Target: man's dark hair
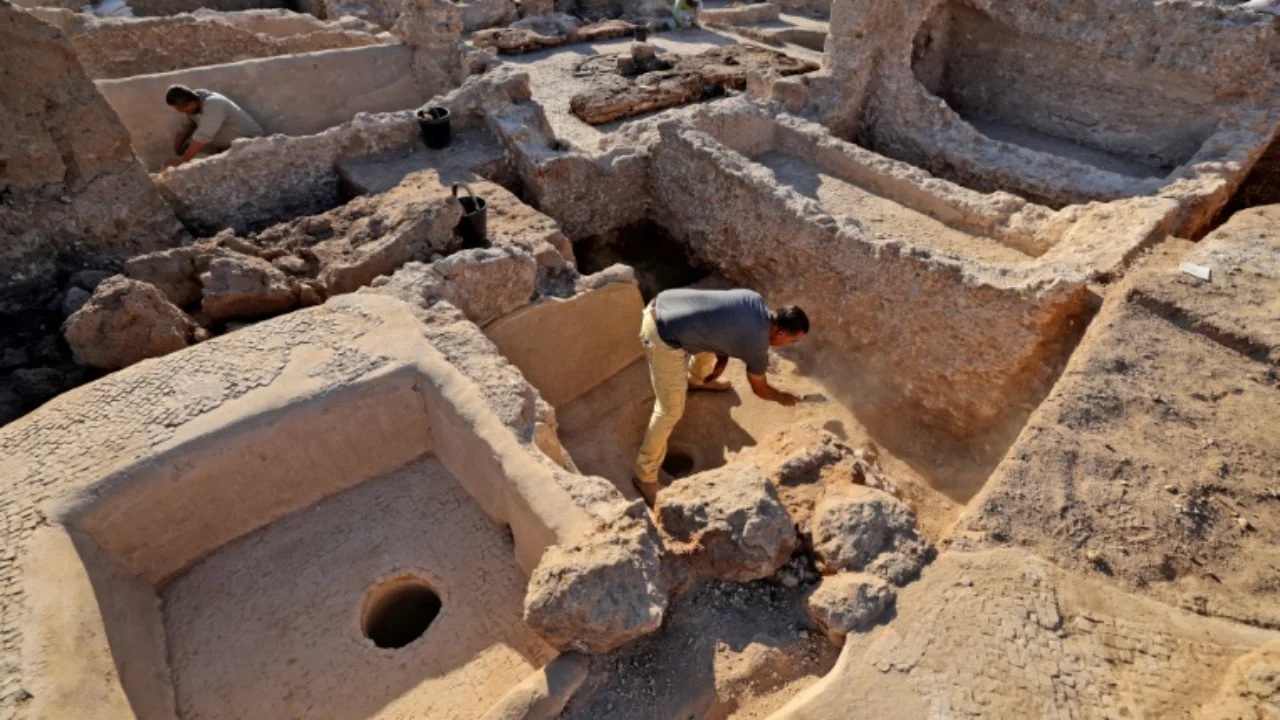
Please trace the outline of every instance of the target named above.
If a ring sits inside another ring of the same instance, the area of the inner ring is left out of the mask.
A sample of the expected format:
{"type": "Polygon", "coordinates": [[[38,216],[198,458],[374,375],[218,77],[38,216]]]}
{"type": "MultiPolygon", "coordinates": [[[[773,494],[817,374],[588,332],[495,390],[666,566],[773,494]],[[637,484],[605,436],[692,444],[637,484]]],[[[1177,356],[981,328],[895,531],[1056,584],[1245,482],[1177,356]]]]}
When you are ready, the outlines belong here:
{"type": "Polygon", "coordinates": [[[199,101],[199,97],[193,90],[181,85],[173,85],[167,89],[165,97],[166,104],[170,106],[176,107],[199,101]]]}
{"type": "Polygon", "coordinates": [[[775,310],[774,320],[779,330],[794,335],[802,335],[809,333],[809,321],[804,311],[797,306],[783,306],[775,310]]]}

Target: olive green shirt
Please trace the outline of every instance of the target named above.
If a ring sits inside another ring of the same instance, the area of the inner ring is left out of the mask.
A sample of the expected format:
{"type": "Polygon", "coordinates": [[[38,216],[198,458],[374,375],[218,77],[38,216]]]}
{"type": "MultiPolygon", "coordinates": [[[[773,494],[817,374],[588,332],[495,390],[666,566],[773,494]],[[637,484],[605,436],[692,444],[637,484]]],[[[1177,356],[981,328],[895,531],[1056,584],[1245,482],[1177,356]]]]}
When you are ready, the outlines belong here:
{"type": "Polygon", "coordinates": [[[245,137],[257,137],[264,134],[262,127],[246,112],[235,103],[223,95],[203,89],[195,92],[201,99],[201,111],[189,117],[189,128],[193,130],[191,137],[192,141],[203,143],[218,151],[227,149],[235,139],[245,137]]]}

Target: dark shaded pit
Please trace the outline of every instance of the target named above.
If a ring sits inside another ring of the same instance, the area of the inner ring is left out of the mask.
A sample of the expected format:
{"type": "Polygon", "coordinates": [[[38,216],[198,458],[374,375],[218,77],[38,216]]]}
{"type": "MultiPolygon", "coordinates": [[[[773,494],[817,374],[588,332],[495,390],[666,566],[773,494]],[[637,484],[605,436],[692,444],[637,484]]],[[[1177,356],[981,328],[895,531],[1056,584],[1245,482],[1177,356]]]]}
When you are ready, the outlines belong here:
{"type": "Polygon", "coordinates": [[[377,647],[392,649],[405,647],[423,635],[439,613],[442,605],[440,598],[422,581],[416,578],[399,578],[383,584],[371,591],[366,600],[362,623],[364,633],[377,647]]]}

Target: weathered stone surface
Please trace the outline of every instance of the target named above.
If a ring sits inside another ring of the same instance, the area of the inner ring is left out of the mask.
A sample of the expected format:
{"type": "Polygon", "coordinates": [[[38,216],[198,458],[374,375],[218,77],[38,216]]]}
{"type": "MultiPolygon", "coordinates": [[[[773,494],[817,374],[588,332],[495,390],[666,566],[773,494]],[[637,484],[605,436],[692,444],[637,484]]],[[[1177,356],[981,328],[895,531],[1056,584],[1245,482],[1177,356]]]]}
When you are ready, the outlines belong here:
{"type": "Polygon", "coordinates": [[[187,347],[192,338],[194,323],[179,309],[169,302],[159,290],[145,283],[117,276],[102,282],[85,305],[68,318],[63,332],[78,364],[107,369],[122,368],[147,358],[157,357],[187,347]]]}
{"type": "MultiPolygon", "coordinates": [[[[818,70],[816,64],[764,48],[751,45],[733,45],[713,48],[692,56],[666,55],[659,62],[670,69],[647,72],[631,81],[620,76],[598,75],[600,86],[574,96],[570,102],[570,110],[583,121],[594,125],[683,104],[730,89],[740,90],[746,87],[748,73],[766,70],[783,77],[818,70]]],[[[645,70],[645,64],[634,59],[626,67],[635,70],[645,70]]]]}
{"type": "Polygon", "coordinates": [[[1280,503],[1276,502],[1275,468],[1280,467],[1280,436],[1272,419],[1280,416],[1275,313],[1276,269],[1265,259],[1275,248],[1262,208],[1195,244],[1171,240],[1158,247],[1144,265],[1111,290],[1059,380],[989,478],[982,494],[957,521],[951,547],[1020,547],[1079,573],[1099,576],[1132,592],[1199,613],[1264,627],[1280,627],[1280,605],[1275,600],[1280,564],[1280,503]],[[1214,268],[1209,283],[1188,276],[1177,267],[1189,256],[1214,268]]]}
{"type": "Polygon", "coordinates": [[[374,25],[358,22],[327,22],[306,14],[279,9],[224,13],[202,10],[170,16],[139,18],[97,18],[88,14],[42,9],[39,14],[61,27],[69,36],[85,72],[93,79],[119,78],[234,62],[250,59],[368,45],[382,42],[374,25]]]}
{"type": "Polygon", "coordinates": [[[927,560],[930,549],[929,544],[915,534],[915,515],[908,507],[889,494],[862,486],[853,486],[831,492],[816,505],[810,528],[813,547],[819,568],[826,574],[847,570],[865,570],[881,575],[892,582],[900,584],[911,578],[927,560]]]}
{"type": "Polygon", "coordinates": [[[1178,261],[1209,268],[1212,278],[1206,282],[1171,267],[1145,273],[1134,293],[1138,302],[1149,307],[1170,310],[1198,327],[1208,327],[1221,334],[1225,341],[1275,365],[1280,365],[1280,310],[1276,298],[1280,296],[1280,204],[1241,210],[1206,237],[1178,261]]]}
{"type": "Polygon", "coordinates": [[[283,273],[262,259],[229,251],[222,251],[210,262],[208,270],[200,275],[202,287],[202,311],[211,319],[256,318],[279,313],[294,308],[298,302],[297,292],[283,273]]]}
{"type": "Polygon", "coordinates": [[[660,626],[668,602],[660,571],[661,541],[642,504],[637,502],[616,522],[577,545],[549,547],[531,578],[525,601],[524,621],[545,640],[557,648],[590,653],[605,653],[628,641],[654,631],[660,626]]]}
{"type": "Polygon", "coordinates": [[[275,259],[288,255],[295,256],[304,263],[290,262],[295,275],[315,278],[329,296],[351,292],[372,282],[376,277],[389,274],[408,261],[425,259],[434,253],[447,251],[458,244],[453,232],[461,213],[460,206],[434,176],[411,175],[390,191],[376,195],[360,197],[332,211],[279,224],[245,239],[258,254],[275,259]]]}
{"type": "Polygon", "coordinates": [[[442,93],[459,85],[464,78],[464,47],[460,40],[463,29],[463,20],[458,6],[447,0],[405,0],[397,5],[401,9],[391,32],[414,50],[414,76],[429,97],[442,93]]]}
{"type": "Polygon", "coordinates": [[[534,290],[537,274],[537,262],[531,254],[519,247],[507,246],[494,248],[463,250],[433,265],[448,284],[443,296],[461,310],[474,322],[483,325],[529,303],[534,290]]]}
{"type": "Polygon", "coordinates": [[[202,259],[207,262],[207,256],[213,251],[211,246],[186,246],[137,256],[125,262],[124,273],[129,278],[151,284],[163,292],[170,301],[180,307],[187,307],[198,301],[201,296],[198,261],[202,259]]]}
{"type": "Polygon", "coordinates": [[[894,618],[888,624],[846,636],[841,660],[833,671],[770,717],[776,720],[827,720],[862,717],[890,720],[908,720],[932,716],[930,708],[950,707],[945,717],[1019,718],[1067,716],[1116,717],[1124,707],[1132,717],[1192,717],[1220,688],[1234,661],[1249,668],[1248,654],[1276,641],[1273,632],[1195,615],[1158,602],[1126,595],[1105,578],[1091,579],[1067,572],[1043,559],[1018,550],[975,553],[947,552],[915,583],[897,591],[894,618]]]}
{"type": "Polygon", "coordinates": [[[176,244],[187,235],[156,191],[132,152],[128,133],[81,68],[69,41],[61,32],[9,3],[0,5],[0,109],[0,186],[5,190],[0,209],[0,305],[0,312],[19,312],[50,300],[60,264],[74,266],[92,257],[122,258],[176,244]]]}
{"type": "Polygon", "coordinates": [[[570,43],[601,41],[626,36],[634,33],[635,26],[623,20],[607,20],[583,25],[578,19],[563,13],[550,14],[526,17],[503,28],[493,28],[475,33],[472,37],[472,44],[478,47],[494,48],[501,54],[522,54],[570,43]]]}
{"type": "Polygon", "coordinates": [[[1224,675],[1223,682],[1215,699],[1204,706],[1196,717],[1200,720],[1249,720],[1260,717],[1280,717],[1280,640],[1275,640],[1237,659],[1224,675]]]}
{"type": "Polygon", "coordinates": [[[462,24],[465,31],[470,31],[506,25],[518,19],[518,11],[514,0],[464,0],[459,3],[462,24]]]}
{"type": "Polygon", "coordinates": [[[786,562],[798,544],[794,527],[773,486],[758,468],[752,465],[731,465],[691,476],[675,483],[659,492],[654,507],[654,515],[669,547],[678,554],[687,555],[697,568],[718,579],[737,582],[748,582],[771,575],[786,562]]]}
{"type": "Polygon", "coordinates": [[[818,627],[835,643],[842,643],[846,634],[866,628],[878,618],[895,598],[894,588],[883,579],[869,573],[839,573],[823,578],[820,585],[809,595],[807,605],[810,616],[818,627]]]}

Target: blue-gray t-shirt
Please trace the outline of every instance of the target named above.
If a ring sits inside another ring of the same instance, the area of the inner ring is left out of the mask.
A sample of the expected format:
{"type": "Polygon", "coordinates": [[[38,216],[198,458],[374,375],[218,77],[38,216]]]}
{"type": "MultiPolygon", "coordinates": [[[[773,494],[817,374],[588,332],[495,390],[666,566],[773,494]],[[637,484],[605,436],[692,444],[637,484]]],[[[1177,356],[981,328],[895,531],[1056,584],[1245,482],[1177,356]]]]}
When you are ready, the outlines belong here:
{"type": "Polygon", "coordinates": [[[739,289],[723,291],[684,289],[675,289],[659,292],[654,301],[658,332],[665,343],[692,353],[707,352],[739,358],[745,362],[749,374],[760,376],[766,375],[768,364],[770,314],[762,296],[752,291],[739,289]]]}

